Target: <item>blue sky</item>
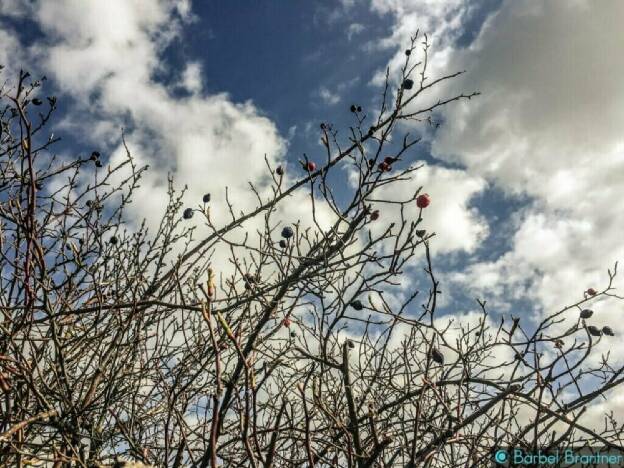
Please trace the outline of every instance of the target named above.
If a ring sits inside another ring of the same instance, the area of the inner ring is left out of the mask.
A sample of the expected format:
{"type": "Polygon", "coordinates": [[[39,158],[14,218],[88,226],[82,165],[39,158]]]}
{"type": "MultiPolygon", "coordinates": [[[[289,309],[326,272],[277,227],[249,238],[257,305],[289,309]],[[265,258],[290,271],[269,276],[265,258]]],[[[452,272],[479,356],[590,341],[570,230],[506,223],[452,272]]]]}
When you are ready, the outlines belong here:
{"type": "MultiPolygon", "coordinates": [[[[168,172],[189,186],[189,203],[211,187],[217,193],[225,184],[242,193],[248,180],[261,181],[267,176],[262,155],[267,154],[273,163],[294,162],[305,152],[312,157],[320,152],[317,127],[321,121],[330,121],[346,135],[353,118],[348,109],[352,102],[372,110],[380,94],[379,75],[389,66],[394,80],[410,35],[420,28],[432,39],[431,77],[465,68],[466,76],[440,89],[440,95],[478,89],[482,94],[478,99],[450,107],[441,117],[445,124],[410,154],[411,162],[424,161],[428,166],[409,187],[420,184],[435,197],[425,222],[438,233],[436,262],[449,297],[447,311],[470,314],[476,297],[487,298],[497,311],[519,306],[532,319],[577,300],[589,286],[600,288],[606,281],[606,269],[624,257],[621,232],[624,209],[624,143],[620,132],[624,121],[624,92],[618,78],[624,70],[623,33],[617,19],[624,15],[622,2],[561,1],[360,0],[324,1],[112,1],[108,2],[3,0],[0,4],[0,62],[8,66],[5,76],[22,66],[45,76],[62,99],[56,132],[65,138],[57,150],[65,155],[96,148],[113,161],[121,157],[120,128],[124,126],[137,161],[153,166],[143,195],[138,195],[136,217],[159,212],[164,203],[164,183],[168,172]]],[[[612,321],[617,311],[606,301],[596,306],[612,321]]],[[[307,215],[294,201],[292,216],[307,215]]],[[[243,209],[251,203],[242,194],[238,202],[243,209]]]]}

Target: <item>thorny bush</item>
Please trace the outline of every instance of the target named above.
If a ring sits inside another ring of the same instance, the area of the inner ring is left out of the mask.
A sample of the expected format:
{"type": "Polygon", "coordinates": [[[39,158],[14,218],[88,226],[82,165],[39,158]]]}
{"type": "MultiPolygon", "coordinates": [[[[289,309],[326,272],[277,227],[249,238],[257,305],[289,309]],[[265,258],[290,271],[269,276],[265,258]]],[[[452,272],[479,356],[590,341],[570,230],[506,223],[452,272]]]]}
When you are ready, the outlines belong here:
{"type": "Polygon", "coordinates": [[[149,233],[145,224],[129,224],[124,216],[146,168],[137,167],[126,144],[127,158],[113,167],[98,151],[71,159],[53,154],[57,138],[45,132],[58,103],[43,93],[44,83],[23,72],[0,92],[0,247],[2,266],[0,280],[0,465],[105,466],[126,458],[157,466],[459,466],[489,466],[493,447],[513,445],[530,449],[584,444],[621,447],[623,431],[612,415],[605,415],[603,428],[582,423],[585,409],[624,381],[622,370],[607,356],[597,360],[592,353],[597,341],[610,339],[613,331],[591,315],[589,303],[607,295],[617,299],[612,286],[615,270],[602,290],[579,293],[579,300],[537,322],[528,319],[494,320],[480,300],[481,319],[468,323],[449,322],[435,314],[441,291],[429,253],[435,235],[424,228],[423,216],[431,199],[417,186],[406,199],[391,198],[388,188],[409,178],[420,166],[409,163],[410,151],[420,140],[402,132],[401,121],[433,126],[437,110],[479,94],[460,94],[425,103],[431,90],[461,73],[427,78],[428,41],[415,35],[399,77],[388,76],[375,116],[353,104],[354,123],[344,145],[331,123],[322,123],[319,132],[325,154],[303,159],[299,169],[266,166],[271,178],[268,194],[255,189],[257,208],[237,215],[229,202],[218,206],[207,194],[199,208],[182,206],[182,196],[169,181],[170,201],[158,230],[149,233]],[[308,191],[311,221],[277,219],[276,210],[296,191],[308,191]],[[230,210],[231,221],[215,226],[208,208],[230,210]],[[337,171],[349,171],[352,184],[342,184],[340,200],[334,195],[337,171]],[[418,291],[404,278],[408,268],[423,272],[418,291]],[[328,227],[316,220],[320,210],[332,215],[328,227]]]}

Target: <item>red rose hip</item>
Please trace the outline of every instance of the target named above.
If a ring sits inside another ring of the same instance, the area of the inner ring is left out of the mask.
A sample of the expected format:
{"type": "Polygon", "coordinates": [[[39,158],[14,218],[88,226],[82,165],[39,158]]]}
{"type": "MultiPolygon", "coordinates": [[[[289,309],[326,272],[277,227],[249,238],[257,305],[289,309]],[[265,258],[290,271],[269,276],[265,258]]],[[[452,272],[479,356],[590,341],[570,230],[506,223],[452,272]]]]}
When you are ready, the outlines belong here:
{"type": "Polygon", "coordinates": [[[380,172],[387,172],[391,170],[391,165],[384,161],[378,165],[380,172]]]}
{"type": "Polygon", "coordinates": [[[428,207],[431,202],[431,198],[428,194],[424,193],[426,194],[419,195],[416,200],[417,207],[422,209],[428,207]]]}

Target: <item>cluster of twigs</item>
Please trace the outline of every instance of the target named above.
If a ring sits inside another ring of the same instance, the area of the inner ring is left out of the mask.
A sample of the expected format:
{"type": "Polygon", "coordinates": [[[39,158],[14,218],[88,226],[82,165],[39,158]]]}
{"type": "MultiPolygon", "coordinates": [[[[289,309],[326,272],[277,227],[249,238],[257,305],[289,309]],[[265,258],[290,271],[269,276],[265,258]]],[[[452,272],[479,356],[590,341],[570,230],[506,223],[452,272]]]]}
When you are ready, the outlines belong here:
{"type": "Polygon", "coordinates": [[[234,214],[226,225],[214,225],[209,212],[210,201],[182,216],[182,195],[169,186],[170,202],[158,230],[149,234],[145,225],[128,225],[123,217],[145,169],[136,166],[128,149],[123,163],[111,168],[98,152],[70,160],[53,155],[54,138],[43,132],[56,107],[55,97],[41,98],[43,84],[22,71],[15,85],[2,87],[0,105],[0,312],[0,465],[5,466],[107,466],[119,459],[131,459],[155,466],[358,466],[489,466],[494,447],[511,445],[528,448],[586,444],[621,447],[623,430],[611,414],[601,429],[582,422],[585,408],[623,382],[622,368],[592,355],[597,340],[610,339],[611,330],[590,326],[589,302],[613,293],[614,270],[606,287],[536,323],[493,320],[481,301],[482,318],[473,323],[453,323],[435,315],[440,288],[429,253],[434,234],[423,229],[423,208],[410,218],[420,187],[403,199],[386,195],[419,168],[408,157],[418,138],[397,136],[401,120],[421,120],[426,126],[441,107],[477,94],[462,94],[420,105],[433,87],[459,74],[430,79],[426,75],[427,44],[414,37],[395,90],[389,75],[375,119],[354,105],[354,122],[346,147],[341,146],[336,128],[326,122],[319,131],[326,155],[302,161],[301,178],[266,163],[272,178],[268,197],[257,190],[258,207],[248,213],[234,214]],[[294,191],[309,191],[310,222],[276,219],[279,207],[294,191]],[[408,268],[420,267],[427,285],[419,290],[402,285],[408,268]],[[336,173],[348,174],[353,183],[335,195],[336,173]],[[195,223],[207,229],[198,241],[193,239],[195,223]],[[331,213],[332,223],[323,225],[318,212],[331,213]]]}

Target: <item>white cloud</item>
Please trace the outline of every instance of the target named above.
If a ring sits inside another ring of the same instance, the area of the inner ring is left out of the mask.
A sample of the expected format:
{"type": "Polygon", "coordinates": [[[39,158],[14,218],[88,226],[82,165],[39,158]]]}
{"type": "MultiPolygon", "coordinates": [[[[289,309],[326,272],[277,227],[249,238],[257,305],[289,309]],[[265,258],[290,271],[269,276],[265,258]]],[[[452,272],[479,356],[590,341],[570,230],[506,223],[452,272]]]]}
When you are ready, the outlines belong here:
{"type": "MultiPolygon", "coordinates": [[[[464,167],[467,177],[484,178],[507,194],[526,196],[532,201],[511,217],[514,229],[509,249],[490,262],[479,260],[451,275],[453,282],[498,305],[511,300],[531,298],[535,306],[534,320],[582,299],[587,287],[603,288],[609,281],[605,270],[624,257],[621,228],[624,211],[624,139],[621,130],[624,125],[624,91],[620,78],[624,70],[624,56],[618,52],[624,39],[620,18],[624,17],[624,2],[584,2],[507,0],[484,23],[472,45],[457,47],[456,40],[464,31],[464,21],[476,3],[448,1],[371,0],[373,10],[394,15],[396,24],[382,46],[405,47],[410,36],[419,28],[430,33],[433,44],[430,56],[430,79],[459,70],[468,70],[464,77],[439,88],[433,99],[442,94],[479,90],[481,97],[446,108],[442,127],[431,138],[433,156],[464,167]]],[[[614,325],[622,307],[612,299],[596,302],[596,325],[614,325]]],[[[612,351],[611,359],[622,361],[623,341],[604,338],[592,356],[596,361],[602,352],[612,351]]],[[[400,50],[389,64],[395,72],[406,58],[400,50]]],[[[607,407],[592,407],[594,422],[607,407]]],[[[562,326],[567,327],[578,316],[573,312],[562,326]]],[[[620,276],[616,286],[624,284],[620,276]]]]}
{"type": "MultiPolygon", "coordinates": [[[[201,67],[194,61],[182,68],[182,81],[168,86],[153,77],[160,71],[167,71],[161,55],[166,46],[179,34],[184,23],[194,19],[186,1],[172,2],[153,0],[149,2],[124,0],[85,3],[75,0],[64,0],[55,3],[41,2],[32,5],[24,1],[12,10],[26,12],[42,29],[44,37],[28,49],[24,67],[48,75],[61,90],[74,98],[74,106],[65,115],[60,128],[82,136],[83,142],[99,150],[114,163],[124,158],[125,152],[120,142],[121,128],[126,127],[126,140],[137,165],[150,165],[126,214],[130,222],[146,219],[153,233],[167,204],[167,174],[173,174],[177,188],[189,186],[184,199],[186,206],[199,207],[204,193],[212,194],[211,219],[217,227],[231,220],[225,202],[225,189],[228,188],[235,213],[248,212],[257,207],[258,201],[248,186],[252,181],[265,200],[270,191],[271,179],[264,157],[274,166],[282,162],[287,144],[272,121],[262,115],[250,102],[234,103],[227,94],[202,95],[201,67]],[[192,95],[178,98],[172,92],[182,83],[192,95]]],[[[310,196],[301,189],[282,203],[272,219],[285,223],[311,223],[310,196]]],[[[317,204],[316,218],[324,228],[330,221],[330,216],[321,204],[317,204]]],[[[264,220],[259,218],[246,223],[247,230],[253,234],[264,220]]],[[[222,249],[215,260],[225,268],[229,249],[222,249]]],[[[284,179],[285,186],[302,173],[288,170],[284,179]]],[[[5,42],[12,48],[7,53],[11,58],[21,46],[14,40],[5,42]]],[[[10,31],[0,31],[0,35],[14,36],[10,31]]],[[[244,235],[243,229],[233,235],[244,235]]]]}
{"type": "Polygon", "coordinates": [[[18,49],[18,45],[15,38],[0,29],[0,43],[4,45],[0,50],[0,65],[2,65],[7,69],[2,69],[5,76],[3,80],[6,79],[6,74],[14,73],[12,65],[9,62],[16,59],[9,51],[18,49]]]}
{"type": "MultiPolygon", "coordinates": [[[[55,83],[78,100],[73,119],[70,115],[63,124],[101,130],[95,133],[85,132],[84,138],[93,137],[92,145],[101,145],[100,136],[116,133],[119,144],[119,129],[128,123],[128,116],[132,124],[127,137],[138,160],[152,165],[154,169],[147,177],[146,184],[161,187],[165,197],[162,181],[168,171],[175,172],[177,184],[189,184],[189,200],[197,201],[205,191],[214,191],[217,198],[226,185],[247,192],[247,180],[266,181],[267,171],[264,154],[274,163],[284,155],[285,144],[272,121],[262,117],[251,103],[235,104],[224,94],[203,97],[175,98],[164,84],[154,80],[153,74],[164,66],[158,55],[178,32],[183,20],[177,12],[190,16],[186,2],[172,3],[160,1],[116,1],[87,3],[67,0],[53,4],[42,2],[33,7],[31,15],[46,33],[45,42],[36,43],[31,49],[31,61],[55,79],[55,83]],[[246,178],[241,178],[240,167],[246,167],[246,178]],[[86,113],[87,108],[97,112],[86,113]]],[[[182,82],[190,92],[198,92],[201,88],[201,67],[192,61],[184,69],[182,82]]],[[[162,199],[151,191],[144,201],[162,208],[162,199]]],[[[121,146],[111,152],[121,154],[121,146]]]]}
{"type": "MultiPolygon", "coordinates": [[[[455,251],[472,252],[488,234],[488,226],[483,217],[470,205],[472,198],[484,190],[486,186],[485,181],[478,177],[474,177],[461,170],[445,168],[440,166],[424,165],[421,161],[414,164],[423,165],[408,178],[380,188],[374,198],[395,201],[402,201],[410,199],[419,187],[423,187],[421,193],[428,193],[432,200],[431,205],[422,211],[423,220],[420,228],[437,233],[431,244],[432,253],[449,253],[455,251]]],[[[384,230],[387,224],[381,221],[400,219],[398,204],[380,204],[373,207],[382,213],[379,224],[371,226],[375,229],[384,230]]],[[[404,211],[406,219],[417,220],[419,211],[415,202],[411,202],[404,211]]],[[[352,179],[352,183],[356,183],[357,179],[352,179]]]]}
{"type": "Polygon", "coordinates": [[[18,0],[3,0],[0,4],[0,15],[14,16],[18,16],[23,14],[28,10],[27,6],[22,1],[18,0]]]}
{"type": "Polygon", "coordinates": [[[325,104],[330,105],[335,105],[341,101],[341,97],[336,93],[331,92],[327,87],[321,87],[318,92],[319,96],[325,104]]]}
{"type": "Polygon", "coordinates": [[[351,24],[350,24],[347,30],[347,37],[349,41],[356,35],[360,34],[365,29],[364,25],[363,25],[359,23],[353,23],[351,24]]]}
{"type": "Polygon", "coordinates": [[[586,2],[545,3],[506,2],[496,16],[489,21],[473,45],[467,49],[453,51],[448,60],[457,68],[470,69],[462,86],[481,89],[484,98],[457,107],[448,114],[448,121],[433,143],[433,153],[439,157],[462,163],[471,172],[489,178],[506,192],[526,194],[535,199],[516,233],[511,251],[492,264],[502,282],[511,280],[502,272],[513,269],[521,273],[518,281],[529,279],[535,284],[530,294],[547,308],[559,307],[569,300],[571,292],[605,280],[605,270],[624,256],[619,219],[623,217],[624,141],[620,130],[624,122],[624,91],[617,77],[624,69],[624,58],[616,51],[624,36],[617,20],[624,12],[623,3],[607,2],[589,12],[586,2]]]}
{"type": "MultiPolygon", "coordinates": [[[[395,22],[391,29],[390,35],[386,37],[367,44],[370,49],[401,49],[391,60],[388,65],[393,76],[397,76],[404,62],[403,50],[411,44],[410,40],[419,30],[420,34],[417,44],[422,42],[424,34],[428,34],[436,47],[429,52],[435,52],[438,58],[442,57],[448,49],[452,47],[453,40],[461,34],[463,25],[461,20],[470,10],[470,4],[462,0],[371,0],[371,10],[381,15],[392,14],[395,18],[395,22]]],[[[382,85],[385,77],[385,67],[373,77],[372,84],[382,85]]]]}
{"type": "Polygon", "coordinates": [[[187,65],[182,75],[182,84],[185,89],[192,93],[198,93],[202,88],[202,74],[201,65],[196,62],[192,62],[187,65]]]}
{"type": "MultiPolygon", "coordinates": [[[[624,141],[621,130],[624,120],[624,91],[618,79],[624,69],[624,57],[616,51],[624,39],[618,20],[624,13],[622,2],[606,2],[589,7],[588,2],[543,2],[505,1],[497,13],[488,19],[474,42],[468,47],[457,48],[453,42],[464,29],[460,19],[468,16],[471,5],[460,2],[414,2],[407,0],[372,0],[373,9],[395,15],[397,24],[388,40],[394,45],[404,45],[407,36],[419,27],[430,28],[434,44],[431,55],[432,79],[439,73],[467,69],[465,77],[440,88],[439,93],[479,90],[483,94],[478,99],[451,106],[445,112],[445,123],[432,139],[432,152],[436,157],[463,165],[470,175],[487,178],[507,193],[527,195],[535,201],[524,210],[510,250],[495,261],[470,267],[467,282],[501,288],[512,281],[517,288],[528,281],[533,287],[523,290],[547,308],[564,305],[572,292],[604,279],[606,269],[624,256],[618,219],[624,217],[624,206],[620,202],[624,194],[624,141]]],[[[391,63],[405,58],[399,51],[391,63]]]]}

